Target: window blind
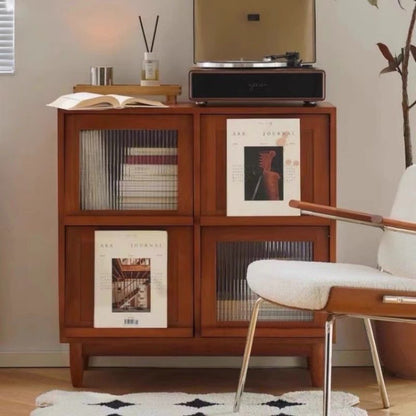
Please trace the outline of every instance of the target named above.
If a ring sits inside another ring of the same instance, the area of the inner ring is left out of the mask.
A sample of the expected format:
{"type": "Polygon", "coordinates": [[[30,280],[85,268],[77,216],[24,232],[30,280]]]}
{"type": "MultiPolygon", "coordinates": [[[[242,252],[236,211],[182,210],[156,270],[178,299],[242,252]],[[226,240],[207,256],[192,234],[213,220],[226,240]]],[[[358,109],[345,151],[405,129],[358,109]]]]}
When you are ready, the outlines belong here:
{"type": "Polygon", "coordinates": [[[0,0],[0,73],[13,73],[15,68],[14,38],[14,0],[0,0]]]}

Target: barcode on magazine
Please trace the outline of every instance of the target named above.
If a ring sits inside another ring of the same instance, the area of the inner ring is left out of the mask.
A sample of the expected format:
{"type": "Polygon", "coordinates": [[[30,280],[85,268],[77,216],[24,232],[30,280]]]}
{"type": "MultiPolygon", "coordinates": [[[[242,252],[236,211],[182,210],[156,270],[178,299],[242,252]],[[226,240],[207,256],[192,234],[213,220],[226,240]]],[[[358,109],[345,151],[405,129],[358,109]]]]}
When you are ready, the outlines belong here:
{"type": "Polygon", "coordinates": [[[137,326],[139,324],[139,320],[137,319],[131,318],[127,318],[125,319],[124,320],[124,325],[132,325],[137,326]]]}

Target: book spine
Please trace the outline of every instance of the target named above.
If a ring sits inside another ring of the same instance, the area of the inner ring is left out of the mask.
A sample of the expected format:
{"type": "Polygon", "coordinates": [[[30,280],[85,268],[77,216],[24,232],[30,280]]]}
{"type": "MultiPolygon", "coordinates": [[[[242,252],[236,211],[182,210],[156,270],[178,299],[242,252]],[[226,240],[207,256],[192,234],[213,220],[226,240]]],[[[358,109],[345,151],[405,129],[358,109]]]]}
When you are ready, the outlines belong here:
{"type": "Polygon", "coordinates": [[[177,196],[177,191],[175,190],[167,190],[161,189],[163,190],[150,190],[152,191],[146,190],[123,190],[120,194],[122,198],[127,197],[144,197],[142,198],[151,197],[157,197],[176,198],[177,196]]]}
{"type": "Polygon", "coordinates": [[[143,155],[147,156],[152,155],[162,156],[169,155],[177,155],[177,148],[175,147],[165,147],[167,148],[161,147],[131,147],[127,149],[127,155],[130,156],[139,156],[143,155]]]}
{"type": "Polygon", "coordinates": [[[127,203],[121,202],[119,207],[123,210],[175,210],[177,209],[177,205],[176,201],[173,203],[127,203]]]}
{"type": "Polygon", "coordinates": [[[148,164],[123,164],[123,179],[127,179],[129,177],[153,176],[162,175],[160,176],[169,175],[176,176],[178,172],[178,168],[177,165],[148,164]]]}
{"type": "Polygon", "coordinates": [[[119,185],[123,187],[129,187],[139,183],[147,184],[145,183],[155,182],[156,184],[163,183],[171,184],[172,185],[177,182],[177,175],[136,175],[138,176],[131,179],[127,177],[123,180],[119,181],[119,185]]]}
{"type": "Polygon", "coordinates": [[[119,201],[121,209],[142,210],[177,210],[178,181],[178,168],[177,147],[166,147],[139,147],[133,146],[126,149],[126,154],[122,168],[122,175],[119,184],[119,193],[120,197],[119,201]]]}
{"type": "Polygon", "coordinates": [[[124,183],[120,185],[119,189],[122,193],[129,192],[144,192],[148,191],[152,192],[157,191],[177,192],[177,186],[176,182],[148,182],[142,183],[138,181],[131,185],[126,186],[124,183]]]}
{"type": "Polygon", "coordinates": [[[147,189],[176,189],[177,185],[177,177],[172,175],[173,176],[158,175],[157,177],[149,180],[142,180],[142,178],[137,179],[133,180],[123,180],[119,181],[119,189],[136,189],[140,188],[147,189]]]}
{"type": "Polygon", "coordinates": [[[146,165],[150,164],[150,165],[154,164],[161,165],[177,165],[177,155],[127,155],[125,162],[128,164],[141,164],[146,165]]]}
{"type": "Polygon", "coordinates": [[[156,203],[169,205],[168,204],[176,203],[177,202],[177,198],[178,197],[174,196],[167,197],[163,195],[159,196],[123,196],[120,198],[120,202],[125,204],[128,203],[156,203]]]}

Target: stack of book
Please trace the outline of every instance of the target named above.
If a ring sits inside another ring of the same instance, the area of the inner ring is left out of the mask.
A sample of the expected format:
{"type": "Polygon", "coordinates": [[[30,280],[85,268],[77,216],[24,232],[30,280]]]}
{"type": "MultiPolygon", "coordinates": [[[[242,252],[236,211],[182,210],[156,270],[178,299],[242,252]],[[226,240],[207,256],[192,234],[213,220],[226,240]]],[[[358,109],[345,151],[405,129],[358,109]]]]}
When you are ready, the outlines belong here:
{"type": "Polygon", "coordinates": [[[131,210],[177,210],[177,176],[178,168],[176,147],[129,147],[122,167],[122,178],[119,183],[120,209],[131,210]]]}

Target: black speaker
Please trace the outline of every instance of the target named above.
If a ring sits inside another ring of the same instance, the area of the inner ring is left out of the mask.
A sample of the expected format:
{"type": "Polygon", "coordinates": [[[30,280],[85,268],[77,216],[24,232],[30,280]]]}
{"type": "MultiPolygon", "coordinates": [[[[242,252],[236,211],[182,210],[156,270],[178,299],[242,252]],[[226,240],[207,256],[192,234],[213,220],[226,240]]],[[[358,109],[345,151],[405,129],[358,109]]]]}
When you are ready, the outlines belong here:
{"type": "Polygon", "coordinates": [[[189,97],[191,101],[203,103],[211,101],[296,101],[313,102],[325,100],[325,74],[323,70],[308,68],[292,68],[260,69],[254,68],[252,69],[192,69],[189,73],[189,97]]]}

